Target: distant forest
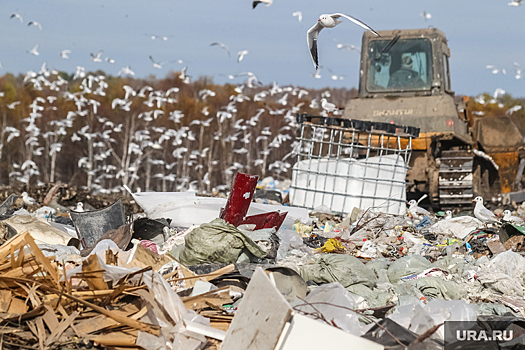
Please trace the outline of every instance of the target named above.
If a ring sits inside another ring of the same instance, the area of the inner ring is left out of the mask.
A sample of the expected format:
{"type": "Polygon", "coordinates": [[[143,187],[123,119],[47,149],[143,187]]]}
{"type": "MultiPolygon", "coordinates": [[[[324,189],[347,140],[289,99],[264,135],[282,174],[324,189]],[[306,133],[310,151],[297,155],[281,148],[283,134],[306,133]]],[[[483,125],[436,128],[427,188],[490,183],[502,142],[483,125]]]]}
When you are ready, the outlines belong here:
{"type": "MultiPolygon", "coordinates": [[[[357,89],[307,89],[291,86],[280,86],[276,83],[262,85],[252,73],[233,77],[231,84],[217,85],[208,76],[193,80],[183,72],[171,72],[163,79],[107,76],[103,71],[86,72],[80,67],[74,75],[50,70],[44,66],[39,72],[32,72],[16,77],[8,73],[0,78],[0,185],[29,186],[59,181],[101,193],[120,192],[124,185],[144,191],[175,191],[192,189],[201,192],[209,192],[218,186],[229,184],[232,175],[238,171],[281,179],[290,179],[296,130],[295,113],[323,114],[319,100],[323,98],[344,108],[347,100],[357,96],[357,89]]],[[[510,113],[518,123],[525,125],[524,101],[506,95],[494,97],[486,94],[475,97],[474,113],[478,116],[491,116],[510,113]]]]}

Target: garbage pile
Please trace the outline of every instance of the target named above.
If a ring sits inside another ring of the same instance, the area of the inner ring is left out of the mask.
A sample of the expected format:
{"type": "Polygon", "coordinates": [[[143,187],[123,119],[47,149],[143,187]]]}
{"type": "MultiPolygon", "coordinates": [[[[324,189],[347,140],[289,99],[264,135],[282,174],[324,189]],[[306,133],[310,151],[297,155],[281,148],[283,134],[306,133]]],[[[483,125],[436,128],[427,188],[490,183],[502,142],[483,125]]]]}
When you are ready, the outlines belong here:
{"type": "Polygon", "coordinates": [[[313,211],[282,204],[287,194],[281,189],[256,189],[262,185],[256,176],[238,173],[233,181],[227,198],[197,196],[192,193],[132,193],[132,198],[145,212],[128,217],[120,200],[100,210],[85,210],[80,206],[66,213],[46,205],[30,212],[24,208],[38,206],[27,194],[10,196],[0,207],[0,319],[2,348],[66,349],[99,346],[107,348],[178,349],[356,349],[440,349],[444,346],[444,321],[474,321],[495,315],[525,318],[525,228],[519,214],[524,208],[495,214],[484,207],[482,199],[477,199],[473,215],[452,216],[452,212],[432,214],[411,201],[404,215],[384,214],[372,208],[361,210],[356,208],[348,215],[332,213],[322,207],[313,211]],[[13,211],[12,206],[22,201],[24,209],[13,211]]]}

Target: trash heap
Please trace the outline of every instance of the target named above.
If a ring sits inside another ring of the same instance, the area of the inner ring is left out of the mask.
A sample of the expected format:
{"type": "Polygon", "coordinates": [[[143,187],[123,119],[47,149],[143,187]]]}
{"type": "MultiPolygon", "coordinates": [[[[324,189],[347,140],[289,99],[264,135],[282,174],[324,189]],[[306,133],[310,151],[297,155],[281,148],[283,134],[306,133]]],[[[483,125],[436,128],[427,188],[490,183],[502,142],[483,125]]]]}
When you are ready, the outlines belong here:
{"type": "Polygon", "coordinates": [[[371,208],[364,210],[355,208],[350,215],[335,214],[321,207],[313,211],[281,204],[287,193],[269,188],[267,180],[262,191],[255,189],[261,185],[256,176],[238,173],[232,183],[228,198],[200,197],[190,193],[132,193],[133,199],[145,212],[128,218],[120,200],[100,210],[70,212],[66,215],[51,207],[44,206],[32,211],[10,209],[19,199],[13,194],[0,207],[0,317],[2,349],[71,349],[92,347],[153,349],[336,349],[442,349],[444,342],[443,321],[480,321],[498,315],[525,318],[524,288],[525,284],[524,228],[516,219],[487,224],[470,215],[434,215],[411,203],[405,215],[385,214],[371,208]]]}

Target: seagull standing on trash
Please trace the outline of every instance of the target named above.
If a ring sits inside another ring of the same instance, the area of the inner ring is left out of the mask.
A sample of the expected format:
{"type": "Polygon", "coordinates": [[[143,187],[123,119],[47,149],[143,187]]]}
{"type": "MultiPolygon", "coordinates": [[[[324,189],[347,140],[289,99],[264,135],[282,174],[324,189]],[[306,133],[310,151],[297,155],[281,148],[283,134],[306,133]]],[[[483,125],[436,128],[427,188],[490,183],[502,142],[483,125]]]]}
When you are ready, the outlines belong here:
{"type": "Polygon", "coordinates": [[[84,212],[85,210],[84,211],[84,206],[82,202],[78,202],[76,207],[74,211],[77,212],[84,212]]]}
{"type": "Polygon", "coordinates": [[[33,198],[29,196],[27,192],[23,192],[22,194],[22,198],[24,203],[29,206],[31,205],[35,205],[36,204],[36,200],[33,198]]]}
{"type": "Polygon", "coordinates": [[[412,199],[407,204],[409,205],[408,212],[413,217],[416,219],[420,219],[420,216],[425,216],[430,215],[430,212],[423,208],[418,206],[418,202],[416,200],[412,199]]]}
{"type": "Polygon", "coordinates": [[[475,217],[484,223],[487,224],[497,223],[498,221],[494,213],[489,210],[484,206],[483,201],[483,197],[479,196],[472,201],[476,202],[474,209],[474,213],[475,217]]]}
{"type": "Polygon", "coordinates": [[[308,45],[314,65],[317,71],[319,67],[318,56],[317,42],[320,31],[324,28],[333,28],[339,24],[343,22],[343,21],[338,20],[341,16],[347,19],[378,36],[380,35],[365,23],[351,16],[345,14],[339,13],[334,14],[325,14],[321,15],[316,24],[309,29],[307,33],[307,41],[308,45]]]}
{"type": "Polygon", "coordinates": [[[519,217],[513,216],[511,214],[510,210],[505,210],[503,213],[504,216],[503,217],[502,221],[518,225],[522,225],[524,224],[524,220],[519,217]]]}
{"type": "Polygon", "coordinates": [[[446,212],[445,220],[452,219],[452,211],[448,210],[446,212]]]}

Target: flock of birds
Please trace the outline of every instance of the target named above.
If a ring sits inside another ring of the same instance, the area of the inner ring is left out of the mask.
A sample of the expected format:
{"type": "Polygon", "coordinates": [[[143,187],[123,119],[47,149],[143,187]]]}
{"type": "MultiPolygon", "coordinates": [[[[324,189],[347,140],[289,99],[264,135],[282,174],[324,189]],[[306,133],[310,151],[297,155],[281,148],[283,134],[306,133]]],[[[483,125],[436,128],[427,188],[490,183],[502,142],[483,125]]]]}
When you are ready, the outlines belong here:
{"type": "MultiPolygon", "coordinates": [[[[289,178],[293,151],[298,145],[294,138],[296,125],[295,113],[316,110],[316,114],[327,115],[339,112],[339,108],[326,100],[331,97],[330,91],[316,92],[320,96],[314,96],[307,90],[291,86],[280,86],[276,83],[267,87],[262,86],[255,74],[248,72],[237,75],[243,82],[237,85],[225,105],[216,107],[217,86],[202,87],[195,92],[195,102],[202,107],[196,115],[188,116],[183,105],[179,104],[179,94],[187,88],[193,89],[191,79],[184,71],[175,76],[178,85],[162,90],[135,81],[123,86],[118,96],[108,101],[107,91],[110,84],[104,75],[92,75],[79,65],[72,81],[80,90],[71,93],[71,83],[63,78],[57,70],[49,69],[45,63],[38,72],[30,71],[25,74],[24,84],[33,88],[37,95],[28,106],[17,100],[6,104],[9,115],[28,113],[15,125],[16,118],[10,118],[0,141],[0,150],[12,150],[9,177],[12,183],[28,183],[32,178],[43,184],[44,179],[69,182],[68,178],[61,177],[61,170],[56,165],[59,159],[73,159],[78,169],[86,174],[87,182],[83,184],[97,193],[120,193],[125,185],[146,190],[189,190],[209,192],[215,187],[220,189],[237,170],[289,178]],[[256,108],[253,115],[244,114],[252,103],[256,108]],[[223,182],[219,183],[217,172],[221,173],[223,182]],[[65,101],[57,106],[57,99],[65,101]],[[134,120],[132,124],[126,123],[130,118],[134,120]]],[[[0,91],[0,102],[5,94],[0,91]]]]}

